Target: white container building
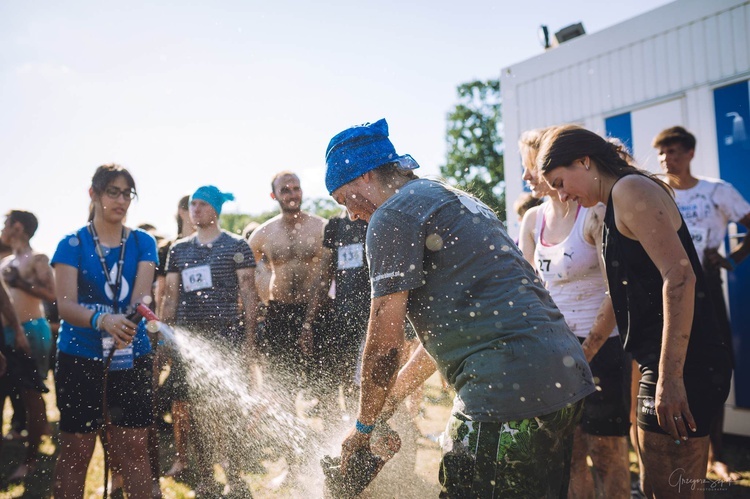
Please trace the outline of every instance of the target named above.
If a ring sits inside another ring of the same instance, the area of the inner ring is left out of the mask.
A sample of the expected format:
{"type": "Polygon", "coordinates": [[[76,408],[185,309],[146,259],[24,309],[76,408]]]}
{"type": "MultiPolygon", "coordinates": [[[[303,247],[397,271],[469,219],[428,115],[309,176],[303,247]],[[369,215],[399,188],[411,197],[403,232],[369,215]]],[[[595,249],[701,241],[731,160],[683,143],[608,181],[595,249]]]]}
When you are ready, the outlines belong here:
{"type": "MultiPolygon", "coordinates": [[[[651,146],[652,137],[665,128],[679,124],[691,131],[698,140],[691,171],[695,174],[721,178],[731,183],[750,201],[750,0],[679,0],[599,32],[580,36],[560,44],[535,57],[501,69],[501,84],[505,138],[505,170],[509,233],[517,237],[518,225],[511,205],[524,189],[517,139],[524,130],[564,123],[576,123],[601,134],[618,137],[628,146],[641,166],[655,172],[660,170],[656,152],[651,146]]],[[[736,366],[733,388],[728,400],[725,427],[727,433],[750,435],[750,262],[746,262],[727,276],[727,295],[732,319],[736,366]]],[[[743,227],[729,229],[734,245],[742,236],[743,227]]]]}

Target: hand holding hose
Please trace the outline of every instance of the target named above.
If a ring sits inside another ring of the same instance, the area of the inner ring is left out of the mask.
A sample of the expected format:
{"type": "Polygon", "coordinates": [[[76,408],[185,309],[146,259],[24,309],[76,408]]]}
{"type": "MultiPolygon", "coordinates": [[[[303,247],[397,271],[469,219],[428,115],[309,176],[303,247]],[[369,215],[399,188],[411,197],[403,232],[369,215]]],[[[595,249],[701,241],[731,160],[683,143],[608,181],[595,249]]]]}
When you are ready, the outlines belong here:
{"type": "Polygon", "coordinates": [[[137,332],[137,325],[129,320],[124,314],[106,314],[101,320],[100,329],[110,334],[113,338],[117,348],[124,348],[131,344],[137,332]]]}

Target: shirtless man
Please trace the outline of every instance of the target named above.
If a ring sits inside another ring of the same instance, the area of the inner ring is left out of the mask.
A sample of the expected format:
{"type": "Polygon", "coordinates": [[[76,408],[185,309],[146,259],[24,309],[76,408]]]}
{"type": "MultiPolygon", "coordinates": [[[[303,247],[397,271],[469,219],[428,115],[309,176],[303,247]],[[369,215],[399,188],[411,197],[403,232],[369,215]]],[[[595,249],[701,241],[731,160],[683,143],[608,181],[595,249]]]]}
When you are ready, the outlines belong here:
{"type": "Polygon", "coordinates": [[[301,210],[302,190],[297,175],[289,171],[282,171],[273,177],[271,197],[278,202],[281,213],[263,224],[252,233],[249,242],[257,261],[270,270],[269,299],[266,320],[265,352],[270,358],[281,360],[281,367],[294,369],[308,365],[313,353],[313,326],[316,322],[320,304],[327,290],[323,285],[322,272],[326,253],[323,249],[323,234],[326,220],[320,217],[301,210]]]}
{"type": "Polygon", "coordinates": [[[12,481],[24,480],[36,467],[38,459],[38,447],[42,436],[48,429],[45,404],[41,396],[48,391],[43,381],[49,371],[49,356],[51,344],[51,331],[44,312],[43,301],[55,301],[54,276],[47,256],[34,251],[29,244],[38,226],[38,220],[32,213],[13,209],[7,215],[0,237],[2,241],[13,249],[13,254],[5,258],[0,264],[0,268],[25,335],[21,335],[9,327],[5,331],[5,341],[19,353],[19,371],[16,375],[27,416],[28,438],[27,454],[24,461],[8,479],[12,481]]]}

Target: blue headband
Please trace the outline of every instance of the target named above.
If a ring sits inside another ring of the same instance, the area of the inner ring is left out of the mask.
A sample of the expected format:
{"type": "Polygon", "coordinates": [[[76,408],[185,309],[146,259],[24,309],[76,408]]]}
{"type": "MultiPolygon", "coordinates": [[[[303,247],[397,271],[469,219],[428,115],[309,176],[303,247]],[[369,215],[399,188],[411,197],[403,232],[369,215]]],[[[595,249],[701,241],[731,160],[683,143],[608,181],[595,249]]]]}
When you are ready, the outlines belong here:
{"type": "Polygon", "coordinates": [[[222,193],[217,187],[210,185],[205,186],[199,187],[191,197],[191,201],[194,199],[203,200],[212,206],[216,212],[217,216],[221,214],[222,205],[227,201],[230,201],[236,199],[232,193],[222,193]]]}
{"type": "Polygon", "coordinates": [[[374,123],[355,126],[343,131],[332,138],[326,151],[326,186],[330,195],[339,188],[367,172],[389,163],[398,162],[402,168],[413,169],[420,167],[409,155],[397,155],[394,146],[388,138],[388,126],[385,118],[374,123]]]}

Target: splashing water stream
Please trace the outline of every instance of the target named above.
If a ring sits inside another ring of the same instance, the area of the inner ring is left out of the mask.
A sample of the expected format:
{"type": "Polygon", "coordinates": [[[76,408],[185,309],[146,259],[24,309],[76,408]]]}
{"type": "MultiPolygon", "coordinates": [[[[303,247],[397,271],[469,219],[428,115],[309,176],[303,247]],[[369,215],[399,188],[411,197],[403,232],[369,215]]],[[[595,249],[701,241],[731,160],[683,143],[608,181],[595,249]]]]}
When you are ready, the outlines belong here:
{"type": "MultiPolygon", "coordinates": [[[[323,497],[323,474],[317,464],[323,454],[341,444],[344,431],[327,433],[328,446],[319,441],[320,437],[311,427],[309,419],[299,416],[295,401],[299,404],[300,398],[290,387],[295,384],[271,379],[265,374],[260,387],[252,362],[242,357],[238,349],[221,340],[216,341],[180,328],[174,330],[161,322],[151,321],[148,330],[160,332],[167,348],[178,351],[187,369],[187,381],[191,404],[191,426],[196,439],[200,439],[202,452],[211,462],[221,463],[239,472],[253,468],[270,453],[273,458],[285,457],[287,468],[270,486],[279,486],[288,473],[295,489],[303,488],[306,496],[323,497]]],[[[293,380],[298,378],[298,373],[289,373],[293,380]]]]}

